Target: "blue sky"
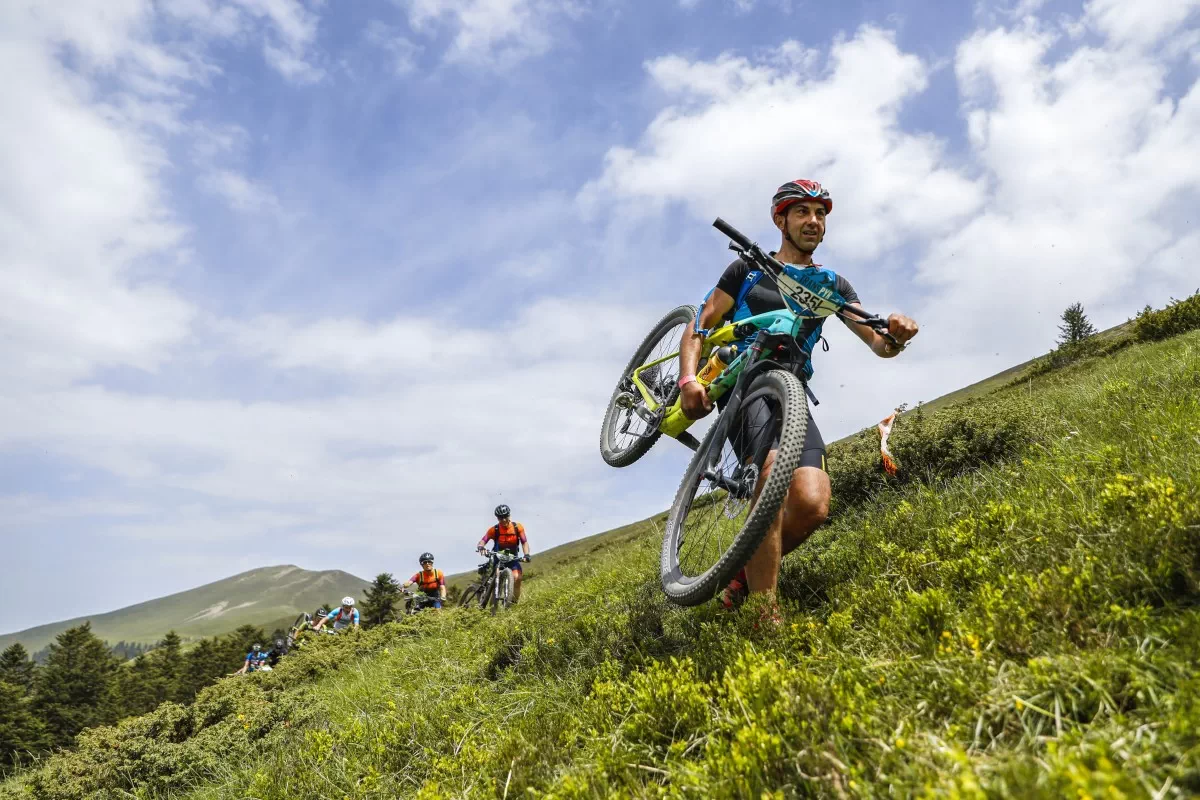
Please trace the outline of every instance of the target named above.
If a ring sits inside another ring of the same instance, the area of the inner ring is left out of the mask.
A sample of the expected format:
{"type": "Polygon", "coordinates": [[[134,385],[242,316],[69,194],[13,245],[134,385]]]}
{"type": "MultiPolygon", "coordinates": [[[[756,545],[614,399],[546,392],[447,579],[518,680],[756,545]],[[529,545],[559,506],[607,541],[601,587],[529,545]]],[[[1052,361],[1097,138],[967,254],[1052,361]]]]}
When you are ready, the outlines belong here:
{"type": "Polygon", "coordinates": [[[0,531],[8,557],[0,572],[0,604],[25,610],[2,631],[110,609],[271,563],[406,575],[419,551],[432,548],[447,571],[463,570],[496,502],[510,502],[538,550],[666,509],[688,452],[666,442],[635,467],[614,472],[597,455],[600,413],[629,350],[666,309],[704,296],[729,258],[710,221],[720,215],[764,241],[772,241],[767,202],[779,182],[803,175],[823,180],[837,203],[818,260],[850,277],[870,310],[909,312],[923,329],[904,358],[880,363],[841,329],[817,363],[818,422],[829,440],[874,423],[898,403],[929,399],[1049,349],[1060,309],[1079,299],[1102,327],[1196,289],[1200,38],[1199,0],[813,3],[796,0],[185,0],[19,1],[0,8],[0,64],[23,79],[0,86],[0,168],[0,531]]]}

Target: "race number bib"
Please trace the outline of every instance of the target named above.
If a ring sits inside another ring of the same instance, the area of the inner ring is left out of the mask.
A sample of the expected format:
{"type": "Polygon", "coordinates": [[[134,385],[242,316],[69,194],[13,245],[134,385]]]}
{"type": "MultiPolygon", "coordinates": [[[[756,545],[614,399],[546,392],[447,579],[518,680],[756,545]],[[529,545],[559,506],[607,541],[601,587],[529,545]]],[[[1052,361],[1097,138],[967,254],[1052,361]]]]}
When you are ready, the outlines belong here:
{"type": "Polygon", "coordinates": [[[800,269],[786,264],[783,272],[776,281],[780,291],[791,310],[798,315],[809,317],[827,317],[840,311],[847,303],[836,291],[836,277],[826,272],[813,269],[800,269]]]}

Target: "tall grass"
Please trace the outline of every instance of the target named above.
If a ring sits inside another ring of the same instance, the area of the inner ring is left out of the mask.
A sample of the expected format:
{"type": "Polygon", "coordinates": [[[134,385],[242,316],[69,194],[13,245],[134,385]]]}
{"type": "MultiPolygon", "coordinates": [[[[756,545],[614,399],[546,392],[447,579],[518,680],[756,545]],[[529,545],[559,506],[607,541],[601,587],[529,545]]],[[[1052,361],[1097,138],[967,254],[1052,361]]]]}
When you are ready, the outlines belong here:
{"type": "Polygon", "coordinates": [[[171,705],[120,726],[86,733],[77,752],[57,756],[0,788],[0,797],[93,798],[488,798],[1079,797],[1187,797],[1200,793],[1200,381],[1200,331],[1149,344],[1136,344],[972,403],[899,422],[894,435],[902,479],[881,476],[866,438],[830,456],[838,491],[837,517],[785,561],[780,588],[786,624],[759,629],[756,602],[737,613],[668,607],[657,587],[657,521],[642,522],[643,537],[588,553],[531,583],[519,607],[502,617],[451,610],[313,644],[275,671],[210,687],[189,709],[171,705]]]}

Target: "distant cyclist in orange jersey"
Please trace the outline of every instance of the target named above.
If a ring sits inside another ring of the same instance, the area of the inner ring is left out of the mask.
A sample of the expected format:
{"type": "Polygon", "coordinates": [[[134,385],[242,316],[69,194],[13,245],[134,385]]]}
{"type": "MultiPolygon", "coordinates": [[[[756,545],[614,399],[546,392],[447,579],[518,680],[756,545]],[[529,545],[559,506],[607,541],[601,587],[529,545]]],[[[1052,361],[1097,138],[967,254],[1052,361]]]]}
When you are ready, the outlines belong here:
{"type": "MultiPolygon", "coordinates": [[[[523,552],[524,561],[530,561],[531,557],[524,527],[519,523],[510,521],[511,511],[507,505],[501,504],[494,511],[498,522],[488,530],[477,546],[477,550],[482,552],[486,550],[486,546],[489,541],[495,542],[494,552],[504,552],[514,556],[518,553],[518,545],[523,552]]],[[[522,581],[521,561],[515,561],[510,566],[513,574],[514,582],[512,602],[515,604],[520,598],[522,581]]]]}
{"type": "Polygon", "coordinates": [[[444,574],[441,570],[434,568],[434,558],[431,553],[427,552],[421,555],[419,559],[421,570],[413,575],[404,587],[415,585],[428,597],[433,599],[431,607],[440,609],[446,598],[447,591],[444,574]]]}

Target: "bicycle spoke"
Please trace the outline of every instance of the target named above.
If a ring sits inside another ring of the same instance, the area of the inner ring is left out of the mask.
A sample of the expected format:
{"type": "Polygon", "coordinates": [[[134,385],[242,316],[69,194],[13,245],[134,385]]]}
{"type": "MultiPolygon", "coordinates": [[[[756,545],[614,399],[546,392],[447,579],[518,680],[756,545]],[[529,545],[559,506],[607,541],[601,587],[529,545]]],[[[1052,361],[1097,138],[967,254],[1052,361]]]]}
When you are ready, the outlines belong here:
{"type": "MultiPolygon", "coordinates": [[[[626,450],[639,440],[652,432],[650,425],[631,408],[614,408],[615,450],[626,450]]],[[[668,397],[679,377],[679,359],[672,359],[642,373],[641,379],[661,403],[668,397]]],[[[681,323],[668,330],[643,361],[643,366],[678,351],[681,339],[687,325],[681,323]]],[[[640,399],[639,393],[631,378],[626,380],[628,391],[640,399]]]]}

